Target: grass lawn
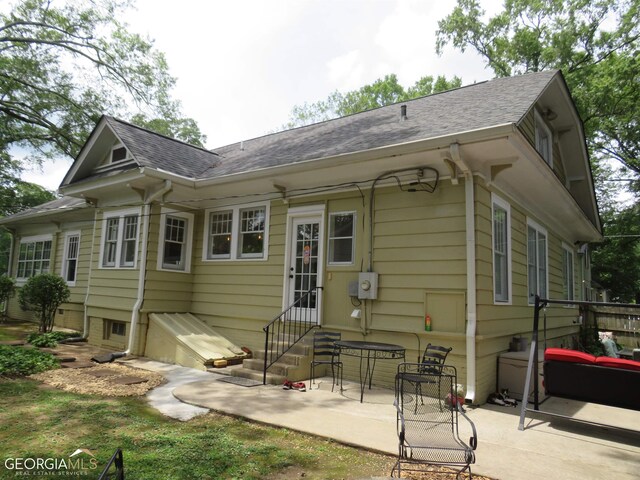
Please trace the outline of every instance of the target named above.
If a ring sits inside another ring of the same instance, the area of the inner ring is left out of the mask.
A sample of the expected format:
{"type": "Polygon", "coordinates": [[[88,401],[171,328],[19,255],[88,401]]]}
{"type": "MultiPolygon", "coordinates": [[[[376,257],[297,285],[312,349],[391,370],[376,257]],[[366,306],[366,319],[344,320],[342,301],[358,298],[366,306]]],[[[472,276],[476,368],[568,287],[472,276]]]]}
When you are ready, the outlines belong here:
{"type": "Polygon", "coordinates": [[[21,322],[10,320],[5,320],[4,322],[0,322],[0,341],[24,340],[31,333],[38,331],[38,326],[36,323],[26,322],[21,322]]]}
{"type": "MultiPolygon", "coordinates": [[[[77,449],[88,449],[94,453],[100,466],[104,465],[119,446],[123,450],[126,477],[139,480],[180,479],[290,479],[303,477],[307,479],[349,479],[387,475],[393,462],[392,458],[344,446],[328,441],[282,429],[273,428],[211,413],[183,423],[163,416],[137,398],[110,398],[75,394],[44,387],[35,381],[0,379],[0,478],[15,478],[16,473],[5,468],[6,458],[66,458],[77,449]]],[[[85,478],[97,478],[96,472],[85,478]]]]}

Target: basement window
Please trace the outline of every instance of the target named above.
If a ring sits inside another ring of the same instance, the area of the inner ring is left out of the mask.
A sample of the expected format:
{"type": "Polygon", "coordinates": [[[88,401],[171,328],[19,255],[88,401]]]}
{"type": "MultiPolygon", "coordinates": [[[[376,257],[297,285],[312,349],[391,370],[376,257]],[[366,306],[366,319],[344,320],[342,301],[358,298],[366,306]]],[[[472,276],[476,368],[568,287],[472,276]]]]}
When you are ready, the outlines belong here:
{"type": "Polygon", "coordinates": [[[103,336],[106,341],[112,338],[112,336],[122,337],[126,336],[126,323],[121,321],[109,320],[105,320],[104,325],[104,334],[103,336]]]}

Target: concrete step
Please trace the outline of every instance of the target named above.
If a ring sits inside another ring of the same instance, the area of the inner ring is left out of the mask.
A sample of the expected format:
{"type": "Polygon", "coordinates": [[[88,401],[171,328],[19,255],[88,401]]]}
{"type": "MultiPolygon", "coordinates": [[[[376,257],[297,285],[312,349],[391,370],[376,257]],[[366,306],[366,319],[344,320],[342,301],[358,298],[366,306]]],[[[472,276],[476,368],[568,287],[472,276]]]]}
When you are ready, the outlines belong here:
{"type": "MultiPolygon", "coordinates": [[[[300,355],[307,355],[311,353],[312,345],[309,344],[303,341],[299,341],[299,342],[293,345],[287,352],[288,353],[300,355]]],[[[263,349],[252,352],[254,358],[264,358],[264,351],[263,349]],[[262,357],[258,357],[259,354],[262,357]]],[[[279,342],[281,352],[286,346],[285,342],[279,342]]]]}
{"type": "MultiPolygon", "coordinates": [[[[299,365],[311,360],[310,359],[309,355],[304,354],[288,352],[280,358],[277,362],[290,364],[295,365],[299,365]]],[[[264,364],[264,352],[265,351],[262,350],[254,352],[254,357],[251,359],[264,364]]],[[[243,360],[246,362],[248,359],[243,360]]]]}
{"type": "MultiPolygon", "coordinates": [[[[258,381],[263,381],[263,372],[261,371],[259,372],[254,370],[244,369],[239,369],[232,374],[235,376],[252,379],[258,381]]],[[[267,384],[276,385],[281,385],[285,381],[286,377],[267,372],[267,384]]]]}

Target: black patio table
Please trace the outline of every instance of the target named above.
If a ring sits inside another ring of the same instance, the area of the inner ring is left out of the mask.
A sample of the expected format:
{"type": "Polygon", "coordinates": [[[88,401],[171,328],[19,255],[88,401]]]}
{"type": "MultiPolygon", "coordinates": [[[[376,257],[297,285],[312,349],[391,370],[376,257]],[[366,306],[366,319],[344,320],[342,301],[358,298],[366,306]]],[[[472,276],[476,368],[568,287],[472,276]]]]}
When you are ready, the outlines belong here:
{"type": "Polygon", "coordinates": [[[335,341],[335,346],[339,351],[341,355],[356,357],[360,358],[360,388],[361,390],[360,403],[364,402],[363,401],[365,386],[367,382],[371,390],[372,379],[375,366],[376,360],[380,360],[405,359],[405,348],[399,345],[378,342],[358,341],[335,341]],[[366,365],[363,376],[363,366],[366,359],[366,365]]]}

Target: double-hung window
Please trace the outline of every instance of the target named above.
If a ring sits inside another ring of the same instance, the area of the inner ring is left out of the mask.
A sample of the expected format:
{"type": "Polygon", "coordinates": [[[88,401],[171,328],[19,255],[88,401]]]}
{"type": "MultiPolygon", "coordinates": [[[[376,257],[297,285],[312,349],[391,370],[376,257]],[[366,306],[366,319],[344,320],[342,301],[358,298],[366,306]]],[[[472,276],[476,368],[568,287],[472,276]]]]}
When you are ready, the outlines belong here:
{"type": "Polygon", "coordinates": [[[329,245],[328,252],[329,250],[328,263],[331,265],[348,265],[354,263],[354,258],[355,216],[355,212],[340,212],[329,214],[329,236],[328,241],[329,245]]]}
{"type": "Polygon", "coordinates": [[[494,303],[511,303],[511,234],[510,205],[499,197],[492,195],[493,249],[494,298],[494,303]]]}
{"type": "Polygon", "coordinates": [[[261,205],[241,206],[212,210],[207,211],[205,222],[205,239],[203,253],[203,260],[221,260],[266,259],[268,250],[268,230],[269,204],[259,204],[261,205]]]}
{"type": "Polygon", "coordinates": [[[574,300],[574,289],[575,285],[574,278],[574,252],[568,245],[564,244],[562,246],[562,262],[563,294],[563,298],[567,300],[574,300]]]}
{"type": "Polygon", "coordinates": [[[535,145],[536,149],[548,165],[553,166],[552,155],[553,150],[552,145],[552,135],[551,131],[538,112],[535,113],[535,145]]]}
{"type": "Polygon", "coordinates": [[[531,220],[528,220],[527,232],[528,274],[529,303],[533,303],[536,295],[546,299],[548,295],[548,257],[547,250],[548,239],[546,230],[531,220]]]}
{"type": "Polygon", "coordinates": [[[240,211],[240,220],[239,243],[238,248],[240,257],[245,258],[262,258],[264,251],[264,246],[265,224],[266,220],[265,215],[265,209],[263,205],[259,207],[242,209],[240,211]]]}
{"type": "Polygon", "coordinates": [[[50,267],[52,243],[52,235],[26,237],[21,239],[18,257],[17,272],[16,276],[18,280],[25,280],[36,275],[49,272],[50,267]]]}
{"type": "Polygon", "coordinates": [[[137,257],[139,222],[139,211],[138,209],[123,211],[106,213],[103,222],[102,259],[101,266],[105,268],[134,268],[137,257]]]}
{"type": "Polygon", "coordinates": [[[76,280],[79,254],[80,238],[80,232],[68,232],[65,236],[65,242],[63,255],[62,272],[62,276],[68,284],[72,286],[75,285],[76,280]]]}
{"type": "Polygon", "coordinates": [[[171,270],[185,272],[189,272],[191,263],[191,252],[193,225],[193,214],[167,210],[163,210],[161,217],[161,227],[160,231],[158,269],[171,270]]]}

